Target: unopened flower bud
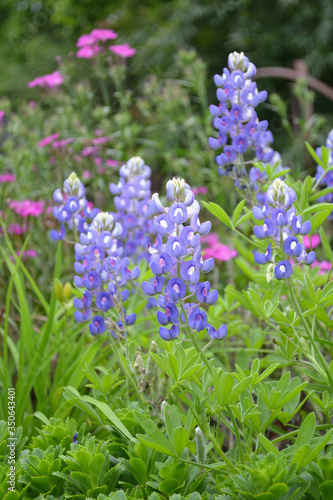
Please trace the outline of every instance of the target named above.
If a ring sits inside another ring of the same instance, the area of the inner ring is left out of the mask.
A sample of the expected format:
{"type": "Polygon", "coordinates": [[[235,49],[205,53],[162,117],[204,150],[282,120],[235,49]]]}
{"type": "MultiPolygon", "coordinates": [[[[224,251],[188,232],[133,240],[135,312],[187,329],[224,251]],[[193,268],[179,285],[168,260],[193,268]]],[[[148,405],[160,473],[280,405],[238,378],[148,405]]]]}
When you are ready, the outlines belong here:
{"type": "Polygon", "coordinates": [[[63,288],[64,296],[67,302],[68,301],[69,301],[72,295],[72,285],[68,282],[66,282],[63,288]]]}
{"type": "Polygon", "coordinates": [[[64,288],[61,282],[57,279],[55,279],[54,284],[54,290],[56,297],[59,302],[64,302],[64,288]]]}
{"type": "Polygon", "coordinates": [[[100,232],[107,231],[111,231],[114,227],[114,220],[113,215],[107,212],[99,212],[101,213],[97,214],[93,220],[92,225],[96,231],[100,232]]]}

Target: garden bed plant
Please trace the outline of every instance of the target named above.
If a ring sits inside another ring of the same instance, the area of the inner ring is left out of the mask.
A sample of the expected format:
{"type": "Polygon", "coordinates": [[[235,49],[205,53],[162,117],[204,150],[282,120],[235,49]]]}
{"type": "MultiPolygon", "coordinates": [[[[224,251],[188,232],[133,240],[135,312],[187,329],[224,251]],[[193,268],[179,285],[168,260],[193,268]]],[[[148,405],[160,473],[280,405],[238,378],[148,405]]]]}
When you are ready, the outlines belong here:
{"type": "Polygon", "coordinates": [[[39,87],[44,100],[27,104],[14,114],[5,100],[0,120],[1,134],[1,297],[3,301],[0,326],[2,353],[0,364],[0,496],[6,500],[23,499],[189,499],[328,500],[333,498],[333,456],[332,411],[333,407],[332,316],[333,301],[331,231],[333,179],[333,131],[328,134],[326,145],[315,149],[308,143],[304,146],[317,166],[314,174],[284,166],[280,154],[273,149],[273,135],[266,120],[259,120],[261,106],[268,94],[255,83],[256,66],[242,53],[231,53],[221,75],[215,75],[216,102],[208,107],[204,63],[192,52],[182,51],[177,57],[180,79],[160,82],[151,75],[137,96],[126,84],[127,63],[136,51],[125,43],[115,45],[117,34],[110,30],[94,30],[78,39],[76,59],[85,59],[92,80],[76,80],[77,60],[60,61],[59,70],[30,82],[30,88],[39,87]],[[8,444],[15,442],[14,463],[8,444]]]}

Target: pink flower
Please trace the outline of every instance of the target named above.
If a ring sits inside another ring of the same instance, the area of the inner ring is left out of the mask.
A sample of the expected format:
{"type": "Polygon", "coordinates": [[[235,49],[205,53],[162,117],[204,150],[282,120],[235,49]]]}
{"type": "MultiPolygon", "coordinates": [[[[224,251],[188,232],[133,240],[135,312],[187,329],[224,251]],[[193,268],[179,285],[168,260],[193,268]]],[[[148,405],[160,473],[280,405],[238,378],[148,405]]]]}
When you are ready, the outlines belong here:
{"type": "Polygon", "coordinates": [[[106,166],[111,167],[117,167],[122,164],[120,163],[122,162],[115,161],[117,160],[107,159],[105,162],[106,166]]]}
{"type": "Polygon", "coordinates": [[[94,132],[96,136],[100,136],[104,134],[105,134],[105,130],[103,129],[96,129],[94,132]]]}
{"type": "MultiPolygon", "coordinates": [[[[319,235],[317,234],[315,234],[311,236],[312,246],[312,248],[314,248],[318,246],[321,242],[321,239],[319,235]]],[[[310,247],[310,237],[307,235],[305,235],[303,239],[303,242],[306,249],[309,249],[310,247]]]]}
{"type": "Polygon", "coordinates": [[[81,151],[81,156],[88,157],[86,156],[91,156],[97,153],[99,149],[97,146],[88,146],[81,151]]]}
{"type": "MultiPolygon", "coordinates": [[[[27,251],[20,252],[16,252],[16,254],[19,258],[21,256],[22,258],[29,257],[33,257],[33,258],[37,257],[37,252],[34,250],[25,250],[27,251]]],[[[14,263],[15,261],[15,260],[13,256],[11,254],[10,258],[14,263]]]]}
{"type": "Polygon", "coordinates": [[[55,149],[59,149],[63,148],[68,145],[72,143],[75,139],[74,137],[71,137],[69,138],[53,142],[52,147],[55,149]]]}
{"type": "Polygon", "coordinates": [[[104,167],[99,167],[98,169],[98,173],[102,175],[106,172],[105,171],[104,167]]]}
{"type": "Polygon", "coordinates": [[[37,147],[40,149],[41,148],[51,143],[55,140],[59,138],[59,133],[55,133],[51,135],[46,137],[39,142],[37,147]]]}
{"type": "Polygon", "coordinates": [[[228,246],[218,243],[209,248],[203,249],[203,257],[206,259],[212,257],[217,260],[222,261],[226,261],[230,260],[237,255],[237,254],[236,250],[231,250],[228,246]]]}
{"type": "Polygon", "coordinates": [[[208,191],[206,187],[201,187],[202,186],[198,187],[193,187],[192,190],[195,196],[197,196],[199,194],[207,194],[208,191]]]}
{"type": "Polygon", "coordinates": [[[84,46],[77,51],[76,56],[78,58],[90,59],[103,50],[102,48],[101,48],[97,45],[86,45],[88,46],[84,46]]]}
{"type": "Polygon", "coordinates": [[[1,123],[5,115],[5,111],[1,110],[0,111],[0,123],[1,123]]]}
{"type": "Polygon", "coordinates": [[[97,39],[92,33],[88,34],[84,34],[81,36],[79,38],[76,45],[78,48],[85,47],[90,45],[94,45],[96,43],[97,39]]]}
{"type": "Polygon", "coordinates": [[[40,86],[46,88],[54,89],[54,88],[59,86],[63,84],[64,79],[63,75],[58,71],[54,71],[56,72],[39,77],[38,77],[34,80],[28,83],[28,88],[32,88],[36,86],[40,86]]]}
{"type": "Polygon", "coordinates": [[[114,30],[106,29],[93,29],[90,35],[94,36],[97,40],[104,41],[108,40],[115,39],[118,37],[118,34],[113,31],[114,30]]]}
{"type": "Polygon", "coordinates": [[[101,157],[95,157],[94,160],[95,165],[97,165],[97,166],[102,164],[103,160],[101,157]]]}
{"type": "Polygon", "coordinates": [[[110,138],[106,136],[102,137],[98,137],[93,139],[92,142],[93,145],[97,145],[104,144],[110,141],[110,138]]]}
{"type": "Polygon", "coordinates": [[[109,46],[109,50],[111,51],[122,58],[127,58],[131,57],[136,53],[136,49],[130,47],[129,44],[122,44],[124,45],[119,45],[109,46]]]}
{"type": "Polygon", "coordinates": [[[25,232],[26,232],[27,228],[26,224],[21,225],[16,223],[14,224],[10,224],[8,227],[8,234],[12,234],[19,235],[25,232]]]}
{"type": "Polygon", "coordinates": [[[11,201],[9,205],[13,210],[14,212],[23,217],[33,216],[37,217],[43,213],[44,209],[44,201],[33,201],[28,199],[23,201],[15,200],[11,201]]]}
{"type": "Polygon", "coordinates": [[[332,265],[331,263],[327,261],[323,261],[319,262],[320,261],[314,261],[311,267],[319,267],[320,269],[318,273],[319,275],[323,275],[324,274],[331,269],[332,265]]]}
{"type": "Polygon", "coordinates": [[[6,173],[1,175],[0,176],[0,182],[1,184],[9,182],[15,182],[16,178],[16,176],[12,174],[6,173]]]}
{"type": "Polygon", "coordinates": [[[92,176],[91,175],[90,171],[86,170],[84,170],[82,174],[82,178],[84,179],[88,179],[92,176]]]}
{"type": "Polygon", "coordinates": [[[218,243],[219,243],[219,235],[216,233],[211,233],[207,235],[201,236],[201,242],[206,244],[209,245],[214,245],[218,243]]]}
{"type": "Polygon", "coordinates": [[[32,101],[28,101],[30,102],[28,103],[31,108],[35,108],[36,106],[36,105],[35,101],[31,100],[32,101]]]}

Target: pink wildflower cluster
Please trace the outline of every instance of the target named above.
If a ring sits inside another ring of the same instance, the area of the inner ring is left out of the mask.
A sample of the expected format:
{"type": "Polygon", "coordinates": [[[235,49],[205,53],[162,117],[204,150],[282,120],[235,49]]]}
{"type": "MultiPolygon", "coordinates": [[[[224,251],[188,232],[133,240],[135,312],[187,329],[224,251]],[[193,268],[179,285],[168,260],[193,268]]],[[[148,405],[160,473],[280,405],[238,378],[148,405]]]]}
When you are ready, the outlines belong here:
{"type": "MultiPolygon", "coordinates": [[[[92,59],[99,53],[105,51],[105,44],[108,40],[112,40],[118,37],[118,34],[112,30],[106,29],[94,29],[91,33],[82,35],[78,40],[76,45],[79,49],[75,55],[79,58],[88,59],[92,59]]],[[[112,45],[108,47],[114,54],[122,58],[127,58],[131,57],[136,53],[136,49],[132,48],[127,44],[116,45],[112,45]]]]}
{"type": "Polygon", "coordinates": [[[44,206],[45,202],[43,201],[35,201],[28,199],[22,201],[14,200],[10,201],[9,206],[14,212],[23,217],[34,216],[32,217],[37,217],[42,214],[44,210],[44,206]]]}
{"type": "Polygon", "coordinates": [[[212,233],[201,237],[201,240],[204,244],[209,245],[208,247],[203,249],[203,255],[204,259],[213,258],[220,261],[226,261],[230,260],[236,256],[237,254],[236,250],[230,248],[226,245],[222,244],[219,240],[219,235],[216,233],[212,233]]]}
{"type": "Polygon", "coordinates": [[[0,111],[0,123],[1,123],[5,115],[5,111],[1,110],[0,111]]]}
{"type": "Polygon", "coordinates": [[[109,40],[112,40],[118,37],[118,34],[112,30],[106,29],[94,29],[91,33],[82,35],[78,40],[76,45],[79,49],[76,54],[77,58],[91,59],[97,54],[104,50],[104,43],[109,40]]]}
{"type": "MultiPolygon", "coordinates": [[[[16,253],[17,256],[22,258],[31,257],[35,258],[38,255],[36,251],[34,250],[26,250],[22,252],[19,251],[17,252],[16,253]]],[[[13,256],[11,254],[10,258],[15,264],[15,260],[13,256]]]]}
{"type": "Polygon", "coordinates": [[[136,53],[136,49],[130,47],[129,44],[121,44],[123,45],[119,45],[109,46],[109,50],[111,51],[118,56],[122,58],[127,58],[131,57],[136,53]]]}
{"type": "Polygon", "coordinates": [[[28,87],[31,88],[38,86],[49,89],[53,89],[59,86],[64,82],[64,78],[62,74],[58,70],[54,72],[53,73],[38,77],[32,81],[28,83],[28,87]]]}
{"type": "Polygon", "coordinates": [[[16,178],[15,175],[7,173],[0,175],[0,184],[6,183],[9,182],[15,182],[16,178]]]}

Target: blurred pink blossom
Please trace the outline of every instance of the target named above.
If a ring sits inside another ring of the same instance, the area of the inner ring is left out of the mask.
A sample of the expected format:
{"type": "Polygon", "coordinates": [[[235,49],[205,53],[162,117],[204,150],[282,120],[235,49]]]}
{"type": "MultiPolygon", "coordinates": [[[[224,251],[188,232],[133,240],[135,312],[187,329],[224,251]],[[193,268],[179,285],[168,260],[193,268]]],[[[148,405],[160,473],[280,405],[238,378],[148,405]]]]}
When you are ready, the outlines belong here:
{"type": "Polygon", "coordinates": [[[81,156],[88,157],[86,156],[91,156],[97,153],[99,149],[97,146],[88,146],[81,151],[81,156]]]}
{"type": "Polygon", "coordinates": [[[118,36],[119,35],[112,30],[108,29],[93,29],[90,35],[92,35],[96,39],[102,41],[110,40],[112,39],[116,39],[118,36]]]}
{"type": "Polygon", "coordinates": [[[111,167],[117,167],[122,164],[122,163],[115,160],[109,159],[108,158],[105,162],[106,166],[111,167]]]}
{"type": "Polygon", "coordinates": [[[5,115],[5,111],[1,110],[0,111],[0,123],[1,123],[5,115]]]}
{"type": "Polygon", "coordinates": [[[91,172],[88,170],[84,170],[82,174],[82,178],[85,179],[89,179],[91,176],[91,172]]]}
{"type": "Polygon", "coordinates": [[[193,187],[192,190],[194,195],[197,196],[199,194],[207,194],[208,191],[206,187],[200,186],[198,187],[193,187]]]}
{"type": "Polygon", "coordinates": [[[27,228],[26,224],[21,225],[17,223],[13,223],[15,224],[10,224],[8,227],[8,234],[12,234],[19,235],[24,233],[25,231],[26,233],[27,228]]]}
{"type": "Polygon", "coordinates": [[[72,143],[75,139],[74,137],[68,137],[70,138],[60,140],[58,141],[54,141],[52,145],[53,148],[56,149],[64,148],[66,146],[72,143]]]}
{"type": "Polygon", "coordinates": [[[201,236],[201,242],[206,244],[209,245],[214,245],[218,243],[219,243],[219,235],[216,233],[211,233],[207,235],[201,236]]]}
{"type": "Polygon", "coordinates": [[[208,248],[203,249],[203,257],[206,259],[212,257],[217,260],[222,261],[226,261],[230,260],[236,256],[237,255],[237,251],[229,248],[227,245],[224,245],[220,243],[218,243],[208,248]]]}
{"type": "Polygon", "coordinates": [[[29,103],[28,103],[31,108],[35,108],[36,106],[36,105],[35,101],[31,100],[30,99],[29,103]]]}
{"type": "Polygon", "coordinates": [[[92,139],[92,143],[93,145],[97,145],[104,144],[110,141],[111,139],[107,136],[102,136],[104,137],[99,137],[92,139]]]}
{"type": "Polygon", "coordinates": [[[115,54],[123,58],[127,58],[131,57],[136,53],[136,49],[130,47],[129,44],[121,44],[123,45],[119,45],[109,46],[109,50],[113,52],[115,54]]]}
{"type": "MultiPolygon", "coordinates": [[[[315,248],[321,243],[321,239],[319,235],[317,234],[315,234],[311,236],[312,248],[315,248]]],[[[310,237],[307,235],[305,235],[303,239],[303,242],[306,249],[309,249],[310,247],[310,237]]]]}
{"type": "MultiPolygon", "coordinates": [[[[33,257],[33,258],[37,257],[38,254],[37,253],[35,250],[25,250],[27,251],[20,252],[16,252],[16,254],[19,258],[21,256],[22,258],[29,257],[33,257]]],[[[13,256],[11,254],[10,258],[14,263],[15,261],[15,260],[13,256]]]]}
{"type": "Polygon", "coordinates": [[[0,176],[0,183],[15,182],[16,178],[16,176],[12,174],[6,173],[1,175],[0,176]]]}
{"type": "Polygon", "coordinates": [[[39,142],[37,147],[40,149],[41,148],[51,143],[55,140],[59,138],[59,133],[55,133],[51,135],[46,137],[40,141],[39,142]]]}
{"type": "Polygon", "coordinates": [[[97,165],[97,166],[102,164],[103,160],[101,157],[95,157],[94,160],[95,165],[97,165]]]}
{"type": "Polygon", "coordinates": [[[35,201],[28,199],[22,201],[16,200],[12,200],[9,204],[10,208],[12,208],[14,212],[23,217],[33,216],[37,217],[43,213],[44,209],[45,201],[35,201]]]}
{"type": "Polygon", "coordinates": [[[326,261],[314,261],[311,267],[318,267],[320,268],[318,274],[320,275],[324,274],[331,269],[332,265],[330,262],[326,261]]]}
{"type": "Polygon", "coordinates": [[[56,87],[60,86],[64,82],[64,78],[62,74],[58,70],[54,72],[53,73],[38,77],[32,81],[28,83],[28,88],[32,88],[36,86],[40,86],[46,88],[54,89],[56,87]]]}
{"type": "Polygon", "coordinates": [[[77,51],[76,56],[78,58],[90,59],[103,50],[102,48],[101,48],[97,45],[86,45],[88,46],[84,46],[77,51]]]}
{"type": "Polygon", "coordinates": [[[98,169],[98,173],[102,175],[105,173],[105,168],[103,167],[99,167],[98,169]]]}

